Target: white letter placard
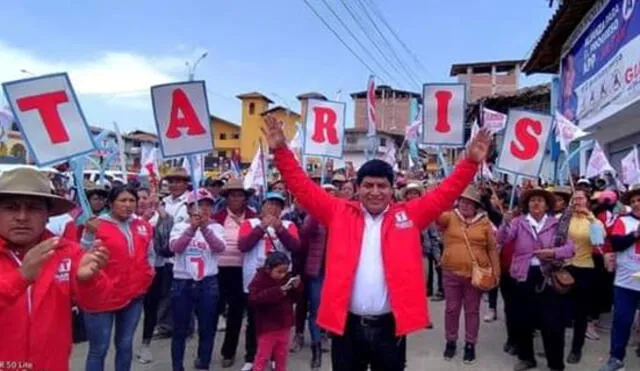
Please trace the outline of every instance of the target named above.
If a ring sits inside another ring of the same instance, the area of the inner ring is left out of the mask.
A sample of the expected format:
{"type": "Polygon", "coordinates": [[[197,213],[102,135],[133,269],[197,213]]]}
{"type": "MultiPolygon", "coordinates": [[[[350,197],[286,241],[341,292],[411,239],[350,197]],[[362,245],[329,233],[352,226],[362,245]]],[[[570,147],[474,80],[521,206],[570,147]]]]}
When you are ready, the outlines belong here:
{"type": "Polygon", "coordinates": [[[311,98],[308,102],[304,134],[304,151],[305,155],[338,158],[342,158],[343,152],[345,131],[346,103],[312,99],[311,98]]]}
{"type": "Polygon", "coordinates": [[[464,128],[466,99],[465,88],[465,84],[425,84],[423,87],[423,143],[429,145],[464,146],[464,128]]]}
{"type": "Polygon", "coordinates": [[[96,147],[87,122],[81,109],[67,73],[60,73],[4,83],[3,88],[5,94],[21,132],[37,165],[43,166],[65,161],[72,157],[90,154],[96,147]]]}
{"type": "Polygon", "coordinates": [[[156,125],[159,137],[162,154],[166,158],[211,152],[213,148],[213,142],[211,133],[210,118],[205,85],[204,81],[189,81],[155,86],[151,87],[152,101],[156,125]]]}

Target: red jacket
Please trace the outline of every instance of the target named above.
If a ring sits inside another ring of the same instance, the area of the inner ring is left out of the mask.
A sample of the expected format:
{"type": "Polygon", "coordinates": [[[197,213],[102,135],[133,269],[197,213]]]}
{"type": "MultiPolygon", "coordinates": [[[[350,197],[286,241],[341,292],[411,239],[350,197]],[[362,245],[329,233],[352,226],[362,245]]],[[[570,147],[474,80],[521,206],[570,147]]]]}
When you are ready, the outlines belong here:
{"type": "Polygon", "coordinates": [[[279,282],[275,280],[262,268],[260,268],[249,286],[249,303],[254,309],[255,317],[256,335],[264,334],[264,333],[286,329],[290,329],[294,324],[294,316],[293,305],[297,301],[303,290],[302,283],[297,289],[293,288],[286,293],[281,290],[281,286],[285,284],[291,276],[287,276],[283,281],[279,282]]]}
{"type": "MultiPolygon", "coordinates": [[[[71,317],[72,299],[81,308],[97,305],[111,293],[112,283],[103,271],[84,283],[77,280],[77,268],[84,251],[78,244],[67,240],[60,240],[61,245],[50,259],[44,263],[37,279],[30,285],[19,273],[20,260],[6,246],[6,242],[0,238],[0,327],[2,334],[0,338],[0,370],[35,370],[60,371],[69,369],[69,359],[72,348],[72,332],[71,317]],[[18,367],[8,369],[8,362],[16,362],[18,367]]],[[[41,241],[54,236],[48,231],[42,235],[41,241]]]]}
{"type": "MultiPolygon", "coordinates": [[[[398,336],[423,329],[430,323],[426,298],[420,233],[443,212],[451,208],[453,203],[470,183],[478,170],[477,164],[466,158],[458,164],[451,175],[434,190],[413,201],[391,204],[382,222],[382,251],[385,276],[398,336]]],[[[285,147],[274,151],[275,163],[287,187],[306,211],[326,226],[328,230],[325,274],[317,322],[322,327],[338,335],[343,335],[356,271],[358,265],[364,229],[364,215],[359,201],[350,201],[337,198],[324,191],[308,177],[299,166],[292,152],[285,147]]]]}
{"type": "MultiPolygon", "coordinates": [[[[126,306],[134,299],[145,294],[153,279],[154,271],[151,260],[153,249],[152,243],[153,235],[153,229],[149,223],[142,219],[132,218],[127,222],[128,228],[133,240],[132,248],[129,248],[128,240],[115,222],[107,216],[102,216],[94,239],[100,239],[110,253],[110,258],[104,269],[105,273],[114,280],[113,293],[108,300],[84,308],[89,312],[104,312],[117,310],[126,306]]],[[[87,238],[83,237],[83,244],[87,238]]]]}
{"type": "Polygon", "coordinates": [[[84,231],[84,225],[77,225],[74,219],[66,224],[61,237],[68,239],[75,242],[80,242],[82,235],[84,231]]]}

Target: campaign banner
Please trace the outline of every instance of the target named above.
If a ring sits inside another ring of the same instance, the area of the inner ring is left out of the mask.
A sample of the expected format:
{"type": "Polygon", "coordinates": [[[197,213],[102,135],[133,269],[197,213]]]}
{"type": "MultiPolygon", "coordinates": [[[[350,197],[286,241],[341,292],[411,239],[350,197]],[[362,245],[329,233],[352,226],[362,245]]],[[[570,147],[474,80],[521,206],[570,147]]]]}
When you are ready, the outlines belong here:
{"type": "Polygon", "coordinates": [[[621,110],[640,99],[640,17],[637,0],[610,0],[596,3],[593,13],[584,18],[592,18],[591,22],[571,37],[575,40],[569,46],[561,61],[561,75],[559,101],[560,111],[566,118],[574,122],[578,121],[581,128],[586,129],[621,110]]]}
{"type": "Polygon", "coordinates": [[[496,133],[500,132],[505,129],[507,120],[507,115],[499,112],[488,109],[483,107],[482,112],[483,127],[487,127],[492,133],[496,133]]]}
{"type": "Polygon", "coordinates": [[[535,178],[539,176],[552,126],[553,121],[551,116],[532,112],[517,110],[510,110],[508,116],[508,120],[503,143],[496,167],[499,171],[535,178]]]}
{"type": "Polygon", "coordinates": [[[466,93],[465,84],[458,84],[445,83],[441,84],[424,84],[423,89],[423,144],[439,146],[444,145],[449,146],[460,147],[464,145],[464,125],[465,115],[466,93]]]}

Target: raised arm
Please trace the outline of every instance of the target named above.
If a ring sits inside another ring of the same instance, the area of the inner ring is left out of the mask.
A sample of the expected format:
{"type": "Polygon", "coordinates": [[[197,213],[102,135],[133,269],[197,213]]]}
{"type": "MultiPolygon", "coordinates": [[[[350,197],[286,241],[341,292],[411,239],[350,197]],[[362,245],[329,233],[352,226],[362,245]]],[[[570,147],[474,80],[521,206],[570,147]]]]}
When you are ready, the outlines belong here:
{"type": "Polygon", "coordinates": [[[223,227],[219,224],[212,222],[205,228],[201,228],[201,232],[211,251],[215,253],[219,253],[224,251],[226,247],[224,241],[224,231],[223,227]]]}
{"type": "Polygon", "coordinates": [[[187,247],[190,241],[195,237],[196,229],[188,223],[179,223],[173,226],[171,233],[170,242],[169,246],[170,250],[176,253],[182,253],[187,247]]]}
{"type": "Polygon", "coordinates": [[[324,225],[328,225],[335,212],[336,208],[339,203],[344,201],[330,195],[308,177],[300,166],[293,153],[287,146],[285,137],[282,128],[282,123],[270,115],[265,118],[265,124],[263,128],[263,132],[274,155],[274,163],[276,167],[281,175],[285,185],[306,211],[316,218],[324,225]]]}

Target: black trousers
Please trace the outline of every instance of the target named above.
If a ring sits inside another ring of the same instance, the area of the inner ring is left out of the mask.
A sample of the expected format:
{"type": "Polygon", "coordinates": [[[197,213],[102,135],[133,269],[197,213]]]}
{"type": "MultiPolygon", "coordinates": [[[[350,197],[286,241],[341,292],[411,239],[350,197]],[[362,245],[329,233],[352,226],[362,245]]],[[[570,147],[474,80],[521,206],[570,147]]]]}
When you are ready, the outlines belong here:
{"type": "Polygon", "coordinates": [[[173,264],[166,263],[162,272],[163,278],[158,307],[157,325],[165,332],[171,333],[173,328],[173,318],[171,310],[171,287],[173,279],[173,264]]]}
{"type": "Polygon", "coordinates": [[[598,319],[601,314],[611,312],[613,301],[613,284],[615,277],[615,273],[607,271],[604,262],[604,256],[600,254],[593,254],[593,258],[595,267],[593,282],[593,286],[592,297],[594,298],[592,310],[590,314],[591,318],[598,319]]]}
{"type": "Polygon", "coordinates": [[[167,277],[164,271],[166,267],[155,267],[155,275],[148,291],[144,298],[143,306],[144,310],[143,331],[143,344],[149,344],[152,338],[155,327],[157,323],[159,304],[163,294],[164,283],[167,277]]]}
{"type": "Polygon", "coordinates": [[[247,306],[247,325],[245,333],[245,352],[246,350],[245,358],[245,362],[253,363],[254,359],[257,352],[257,337],[255,325],[255,314],[254,310],[251,306],[247,306]]]}
{"type": "Polygon", "coordinates": [[[564,370],[564,341],[566,318],[566,297],[555,292],[553,288],[546,286],[541,292],[540,290],[543,279],[540,267],[531,267],[526,282],[518,282],[515,287],[514,299],[515,327],[514,332],[519,360],[535,362],[533,334],[536,327],[540,329],[547,361],[548,367],[555,370],[564,370]]]}
{"type": "Polygon", "coordinates": [[[437,263],[435,257],[432,255],[428,255],[427,259],[428,269],[427,290],[428,296],[434,295],[433,287],[434,277],[433,273],[435,269],[437,280],[437,293],[443,293],[442,269],[437,263]]]}
{"type": "Polygon", "coordinates": [[[219,267],[218,279],[220,291],[220,308],[219,313],[226,313],[226,328],[223,343],[221,349],[221,354],[224,359],[234,359],[236,355],[244,315],[247,304],[245,295],[243,289],[243,284],[242,267],[219,267]]]}
{"type": "Polygon", "coordinates": [[[514,297],[516,288],[516,281],[511,277],[509,272],[501,274],[500,291],[503,298],[504,306],[505,321],[507,333],[507,344],[516,346],[515,323],[516,318],[515,307],[515,301],[514,297]]]}
{"type": "Polygon", "coordinates": [[[395,337],[395,322],[392,314],[370,318],[349,314],[343,336],[332,335],[332,344],[331,355],[333,371],[367,371],[370,366],[371,371],[401,371],[405,369],[406,353],[406,337],[395,337]]]}
{"type": "Polygon", "coordinates": [[[571,351],[577,353],[581,353],[585,340],[587,326],[590,315],[593,311],[594,303],[594,288],[595,268],[582,268],[570,266],[566,268],[574,278],[575,283],[569,294],[571,319],[573,320],[573,335],[571,351]]]}

